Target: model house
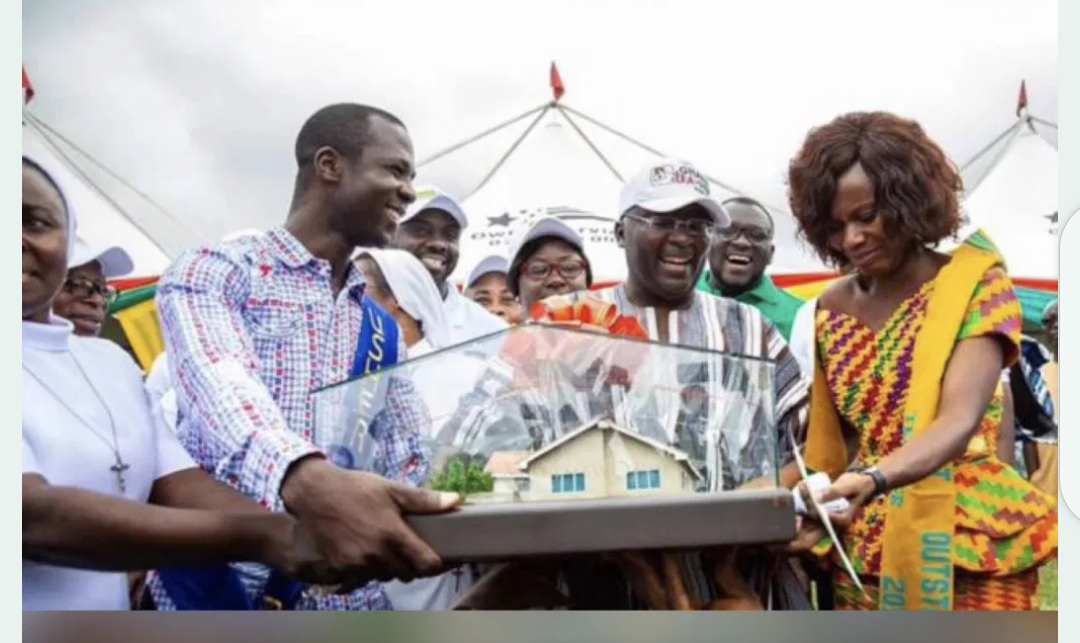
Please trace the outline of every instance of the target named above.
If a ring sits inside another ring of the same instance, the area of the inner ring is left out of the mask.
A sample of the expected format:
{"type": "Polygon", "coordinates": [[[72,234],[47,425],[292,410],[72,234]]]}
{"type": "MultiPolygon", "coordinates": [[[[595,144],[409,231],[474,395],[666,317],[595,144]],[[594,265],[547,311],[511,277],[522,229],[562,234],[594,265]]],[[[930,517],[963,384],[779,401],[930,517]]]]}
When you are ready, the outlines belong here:
{"type": "Polygon", "coordinates": [[[492,475],[494,481],[493,496],[500,499],[520,500],[527,496],[530,488],[530,480],[528,475],[520,470],[519,465],[531,454],[526,451],[503,451],[493,453],[485,464],[484,471],[492,475]]]}
{"type": "Polygon", "coordinates": [[[496,479],[496,490],[500,495],[516,493],[515,499],[534,501],[585,498],[618,497],[695,492],[702,475],[691,466],[686,454],[607,421],[600,421],[588,424],[566,435],[539,451],[529,454],[518,452],[499,452],[492,455],[485,469],[496,479]]]}

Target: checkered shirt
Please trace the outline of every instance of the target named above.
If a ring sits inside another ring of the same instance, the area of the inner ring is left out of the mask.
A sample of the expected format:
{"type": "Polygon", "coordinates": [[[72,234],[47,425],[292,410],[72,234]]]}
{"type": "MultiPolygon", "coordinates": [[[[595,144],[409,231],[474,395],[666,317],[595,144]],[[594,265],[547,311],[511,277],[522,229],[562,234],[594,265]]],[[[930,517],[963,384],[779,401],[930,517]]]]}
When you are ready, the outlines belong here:
{"type": "MultiPolygon", "coordinates": [[[[263,236],[199,247],[184,254],[163,274],[158,285],[157,305],[179,406],[178,437],[197,462],[212,475],[275,511],[284,510],[278,491],[290,463],[321,450],[313,444],[315,407],[312,391],[347,379],[353,363],[362,318],[361,301],[365,281],[351,266],[342,292],[333,297],[330,264],[313,256],[293,235],[279,226],[263,236]]],[[[376,442],[374,471],[390,479],[419,485],[428,465],[419,438],[431,421],[409,381],[391,377],[382,412],[374,418],[370,430],[376,442]]],[[[307,592],[296,609],[333,610],[369,610],[392,609],[380,585],[375,582],[350,595],[338,596],[307,592]]],[[[265,566],[237,564],[252,596],[257,596],[269,573],[265,566]]],[[[148,584],[159,610],[173,609],[173,605],[154,576],[148,584]]],[[[405,355],[405,346],[399,342],[399,355],[405,355]]]]}

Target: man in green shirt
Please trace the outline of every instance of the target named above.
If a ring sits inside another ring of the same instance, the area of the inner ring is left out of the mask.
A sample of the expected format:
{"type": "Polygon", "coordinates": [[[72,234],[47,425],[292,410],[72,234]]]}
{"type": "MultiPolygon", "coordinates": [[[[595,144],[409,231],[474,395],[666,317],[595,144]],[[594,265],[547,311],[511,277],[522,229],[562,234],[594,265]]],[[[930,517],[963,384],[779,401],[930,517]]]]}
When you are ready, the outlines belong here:
{"type": "Polygon", "coordinates": [[[764,206],[751,198],[742,196],[729,199],[723,203],[731,218],[731,225],[718,230],[710,249],[708,265],[698,281],[697,288],[714,295],[731,298],[755,307],[778,328],[785,340],[790,339],[793,322],[802,301],[775,286],[765,271],[774,254],[774,224],[771,216],[764,206]]]}

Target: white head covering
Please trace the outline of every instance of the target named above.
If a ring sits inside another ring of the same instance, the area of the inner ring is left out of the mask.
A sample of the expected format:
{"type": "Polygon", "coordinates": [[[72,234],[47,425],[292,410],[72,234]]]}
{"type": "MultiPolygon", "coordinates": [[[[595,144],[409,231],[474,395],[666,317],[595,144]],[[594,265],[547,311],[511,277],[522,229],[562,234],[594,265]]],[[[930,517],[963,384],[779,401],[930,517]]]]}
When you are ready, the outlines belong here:
{"type": "Polygon", "coordinates": [[[57,173],[52,168],[52,160],[47,157],[43,158],[32,152],[28,151],[24,148],[22,156],[23,160],[28,162],[45,175],[58,191],[65,209],[67,228],[67,250],[68,268],[72,266],[71,261],[75,252],[77,225],[76,211],[66,193],[63,186],[57,177],[57,173]]]}
{"type": "Polygon", "coordinates": [[[370,256],[380,268],[393,295],[403,310],[413,318],[421,322],[424,336],[431,348],[436,350],[450,345],[450,325],[444,307],[444,301],[431,275],[421,262],[409,252],[398,249],[373,249],[365,248],[358,253],[357,257],[370,256]]]}

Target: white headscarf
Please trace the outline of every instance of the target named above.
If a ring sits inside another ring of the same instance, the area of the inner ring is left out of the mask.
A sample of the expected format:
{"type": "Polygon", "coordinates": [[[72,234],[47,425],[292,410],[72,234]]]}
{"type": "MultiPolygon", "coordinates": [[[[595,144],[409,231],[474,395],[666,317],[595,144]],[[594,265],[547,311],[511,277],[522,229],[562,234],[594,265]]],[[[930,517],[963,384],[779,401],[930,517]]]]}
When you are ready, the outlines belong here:
{"type": "Polygon", "coordinates": [[[76,211],[67,195],[54,167],[51,159],[29,151],[24,148],[22,156],[23,160],[28,162],[39,171],[45,175],[58,192],[65,210],[67,231],[67,259],[69,266],[75,252],[77,225],[76,211]]]}
{"type": "Polygon", "coordinates": [[[409,252],[398,249],[365,249],[357,253],[357,257],[369,256],[379,267],[384,276],[393,296],[404,311],[411,317],[421,322],[424,338],[432,350],[437,350],[450,345],[450,326],[444,307],[444,301],[431,275],[421,262],[409,252]]]}

